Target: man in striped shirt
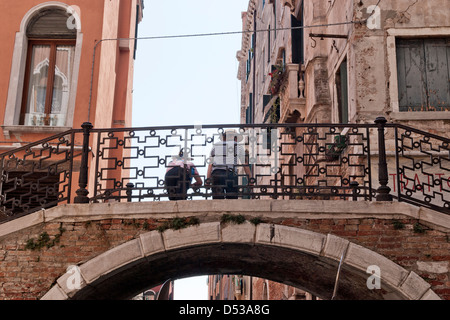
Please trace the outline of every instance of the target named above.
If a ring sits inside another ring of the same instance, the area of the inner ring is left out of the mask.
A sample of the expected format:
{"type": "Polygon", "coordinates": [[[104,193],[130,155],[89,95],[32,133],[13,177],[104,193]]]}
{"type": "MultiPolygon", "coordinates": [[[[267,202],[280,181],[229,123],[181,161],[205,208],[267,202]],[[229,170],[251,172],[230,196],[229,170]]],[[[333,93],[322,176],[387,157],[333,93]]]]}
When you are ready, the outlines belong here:
{"type": "Polygon", "coordinates": [[[207,182],[211,185],[212,189],[213,199],[238,199],[238,174],[237,169],[242,166],[249,180],[251,177],[251,172],[246,160],[246,153],[243,145],[238,144],[243,137],[239,135],[233,130],[229,131],[225,131],[220,138],[221,142],[215,143],[211,151],[207,176],[207,182]]]}

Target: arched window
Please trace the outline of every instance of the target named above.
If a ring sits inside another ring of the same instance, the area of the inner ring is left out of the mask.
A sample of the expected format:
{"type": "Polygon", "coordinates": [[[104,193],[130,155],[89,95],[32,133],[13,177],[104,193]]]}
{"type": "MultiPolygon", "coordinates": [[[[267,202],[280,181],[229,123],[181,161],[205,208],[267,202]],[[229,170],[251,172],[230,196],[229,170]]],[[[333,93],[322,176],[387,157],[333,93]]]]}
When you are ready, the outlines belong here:
{"type": "Polygon", "coordinates": [[[28,53],[24,86],[20,124],[36,126],[64,126],[68,107],[68,100],[71,87],[71,76],[73,72],[73,67],[75,48],[76,30],[67,28],[68,14],[60,9],[49,9],[42,11],[33,18],[27,27],[28,47],[28,53]]]}
{"type": "Polygon", "coordinates": [[[73,123],[76,93],[81,55],[82,38],[80,18],[76,10],[68,5],[57,1],[51,1],[42,3],[31,9],[24,17],[21,22],[20,31],[16,33],[8,96],[3,127],[5,137],[9,137],[9,132],[30,130],[40,126],[43,131],[47,127],[71,127],[73,123]]]}

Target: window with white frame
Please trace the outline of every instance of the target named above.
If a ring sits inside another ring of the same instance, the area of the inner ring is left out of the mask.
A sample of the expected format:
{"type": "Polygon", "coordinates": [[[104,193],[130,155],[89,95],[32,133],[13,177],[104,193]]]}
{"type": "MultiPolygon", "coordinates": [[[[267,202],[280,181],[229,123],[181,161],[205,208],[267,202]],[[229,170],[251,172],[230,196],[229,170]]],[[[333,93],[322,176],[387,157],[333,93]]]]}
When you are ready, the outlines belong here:
{"type": "Polygon", "coordinates": [[[29,10],[23,18],[15,38],[4,121],[2,126],[5,137],[9,137],[11,132],[19,131],[36,130],[65,130],[73,125],[76,95],[83,38],[80,16],[76,8],[60,2],[45,2],[37,5],[29,10]]]}
{"type": "Polygon", "coordinates": [[[73,72],[73,66],[75,47],[75,39],[76,35],[73,30],[67,28],[67,14],[60,10],[46,10],[38,15],[29,25],[27,29],[28,45],[28,53],[24,83],[20,124],[32,126],[64,126],[66,117],[71,87],[71,76],[73,72]]]}

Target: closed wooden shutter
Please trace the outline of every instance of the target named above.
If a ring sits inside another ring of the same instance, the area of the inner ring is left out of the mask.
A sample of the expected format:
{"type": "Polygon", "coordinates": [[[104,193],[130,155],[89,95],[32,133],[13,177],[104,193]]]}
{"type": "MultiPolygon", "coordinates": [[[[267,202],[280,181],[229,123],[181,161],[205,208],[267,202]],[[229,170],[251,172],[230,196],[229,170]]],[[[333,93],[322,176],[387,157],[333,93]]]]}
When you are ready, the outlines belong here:
{"type": "Polygon", "coordinates": [[[431,39],[416,39],[412,40],[402,39],[397,40],[398,92],[399,96],[399,107],[400,111],[444,111],[450,109],[450,39],[431,39]]]}
{"type": "Polygon", "coordinates": [[[50,38],[61,39],[76,39],[76,28],[69,28],[67,24],[68,20],[71,17],[65,11],[57,9],[48,9],[50,10],[45,10],[36,15],[29,24],[27,30],[27,36],[32,39],[39,38],[52,39],[50,38]]]}
{"type": "Polygon", "coordinates": [[[441,111],[450,108],[450,77],[449,79],[450,71],[450,39],[430,39],[424,41],[426,69],[427,88],[428,106],[429,111],[441,111]]]}

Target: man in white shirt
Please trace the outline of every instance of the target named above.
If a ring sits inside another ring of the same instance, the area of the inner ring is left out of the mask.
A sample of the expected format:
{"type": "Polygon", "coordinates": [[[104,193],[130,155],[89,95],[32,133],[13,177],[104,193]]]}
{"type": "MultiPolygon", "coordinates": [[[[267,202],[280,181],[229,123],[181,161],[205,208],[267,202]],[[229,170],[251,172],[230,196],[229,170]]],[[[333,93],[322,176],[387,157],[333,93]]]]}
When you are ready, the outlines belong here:
{"type": "Polygon", "coordinates": [[[207,175],[207,183],[211,185],[212,189],[213,199],[238,199],[238,186],[239,186],[237,169],[242,165],[249,182],[251,178],[251,172],[246,160],[246,153],[243,145],[237,143],[242,140],[242,136],[237,134],[234,130],[224,132],[220,138],[221,141],[213,145],[211,152],[207,175]]]}
{"type": "Polygon", "coordinates": [[[191,179],[194,178],[195,180],[194,186],[202,186],[202,181],[194,163],[190,162],[190,158],[184,156],[182,149],[178,156],[173,159],[168,165],[165,176],[165,183],[168,193],[170,200],[187,200],[187,192],[191,185],[191,179]]]}

